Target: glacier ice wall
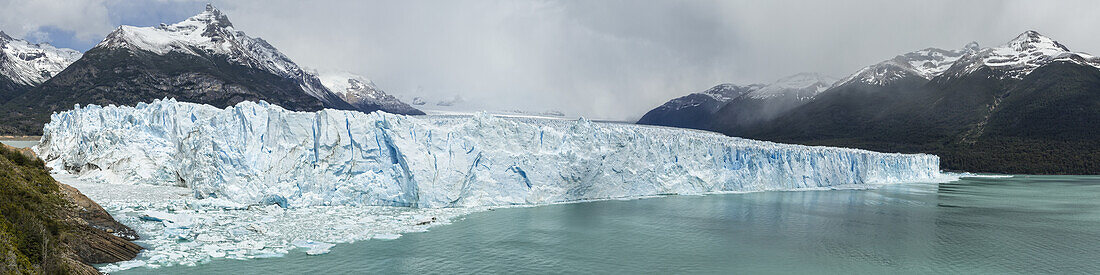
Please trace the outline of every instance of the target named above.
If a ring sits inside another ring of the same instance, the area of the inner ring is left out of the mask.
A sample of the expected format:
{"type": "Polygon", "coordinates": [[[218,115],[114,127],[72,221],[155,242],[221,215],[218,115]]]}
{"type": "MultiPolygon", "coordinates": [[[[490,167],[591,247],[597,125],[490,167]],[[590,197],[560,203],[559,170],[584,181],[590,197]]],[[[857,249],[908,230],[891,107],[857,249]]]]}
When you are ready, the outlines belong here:
{"type": "Polygon", "coordinates": [[[493,117],[488,115],[462,116],[409,116],[349,111],[292,112],[264,102],[246,102],[224,109],[167,99],[134,107],[88,106],[53,114],[35,151],[51,166],[84,176],[138,184],[179,185],[189,187],[198,198],[221,198],[244,204],[262,203],[295,206],[352,204],[427,207],[451,207],[548,203],[667,194],[694,194],[728,191],[785,190],[858,184],[878,184],[935,180],[941,177],[938,157],[932,155],[880,153],[853,149],[790,145],[728,137],[704,132],[623,124],[493,117]]]}

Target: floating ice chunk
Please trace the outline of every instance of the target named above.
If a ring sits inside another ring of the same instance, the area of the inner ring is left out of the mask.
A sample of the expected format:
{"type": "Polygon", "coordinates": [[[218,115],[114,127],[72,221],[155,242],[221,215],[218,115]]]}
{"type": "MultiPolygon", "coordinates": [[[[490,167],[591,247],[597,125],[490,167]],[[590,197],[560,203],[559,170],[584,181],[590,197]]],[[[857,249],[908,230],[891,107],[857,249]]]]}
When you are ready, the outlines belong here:
{"type": "Polygon", "coordinates": [[[240,250],[247,250],[245,249],[254,250],[259,250],[264,248],[264,244],[253,240],[246,240],[237,243],[237,249],[240,250]]]}
{"type": "Polygon", "coordinates": [[[391,240],[396,239],[401,237],[401,234],[388,234],[385,233],[381,234],[375,234],[371,237],[374,239],[380,239],[391,240]]]}
{"type": "Polygon", "coordinates": [[[317,242],[306,240],[299,240],[292,243],[294,245],[298,247],[307,249],[307,255],[318,255],[328,253],[329,251],[335,244],[328,243],[322,242],[317,242]]]}
{"type": "Polygon", "coordinates": [[[98,268],[99,271],[105,273],[110,273],[125,270],[148,265],[145,261],[141,260],[131,260],[129,261],[125,261],[113,263],[98,268]]]}
{"type": "Polygon", "coordinates": [[[186,228],[176,227],[165,227],[164,234],[171,238],[174,238],[182,240],[189,240],[193,238],[192,234],[190,229],[186,228]]]}
{"type": "Polygon", "coordinates": [[[189,214],[168,213],[166,212],[155,210],[145,210],[140,218],[144,220],[162,222],[165,226],[170,228],[174,227],[181,228],[186,228],[191,226],[195,222],[193,216],[189,214]]]}
{"type": "Polygon", "coordinates": [[[222,209],[245,209],[248,205],[235,202],[226,199],[218,198],[207,198],[209,199],[195,200],[199,207],[210,207],[222,209]]]}

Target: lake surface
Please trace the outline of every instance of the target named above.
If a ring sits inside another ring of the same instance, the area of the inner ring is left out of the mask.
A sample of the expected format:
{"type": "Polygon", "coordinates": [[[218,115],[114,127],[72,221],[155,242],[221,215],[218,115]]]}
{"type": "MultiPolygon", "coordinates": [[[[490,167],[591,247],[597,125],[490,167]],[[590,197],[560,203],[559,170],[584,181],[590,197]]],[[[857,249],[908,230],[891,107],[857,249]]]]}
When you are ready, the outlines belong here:
{"type": "Polygon", "coordinates": [[[179,266],[156,269],[140,268],[122,271],[115,274],[165,273],[170,274],[285,274],[408,273],[902,273],[1100,273],[1100,177],[1058,176],[1018,176],[1011,178],[967,178],[953,183],[892,185],[876,189],[757,193],[697,196],[678,196],[622,201],[605,201],[496,210],[471,214],[461,220],[420,233],[412,233],[395,240],[374,240],[338,245],[327,254],[311,257],[298,250],[280,258],[244,260],[217,260],[191,267],[179,266]]]}
{"type": "Polygon", "coordinates": [[[31,147],[38,144],[40,142],[37,140],[0,140],[0,143],[6,144],[6,145],[18,148],[24,148],[31,147]]]}

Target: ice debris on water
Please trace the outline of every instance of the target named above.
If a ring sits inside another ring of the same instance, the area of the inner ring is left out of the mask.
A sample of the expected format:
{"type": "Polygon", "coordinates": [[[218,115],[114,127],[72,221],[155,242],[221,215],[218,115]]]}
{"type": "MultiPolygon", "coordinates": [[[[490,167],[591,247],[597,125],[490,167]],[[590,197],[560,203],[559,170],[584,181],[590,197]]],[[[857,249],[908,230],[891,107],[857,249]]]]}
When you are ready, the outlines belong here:
{"type": "Polygon", "coordinates": [[[203,203],[213,199],[196,199],[186,187],[105,183],[78,179],[72,175],[59,174],[54,176],[60,181],[73,186],[100,204],[118,220],[136,230],[141,238],[136,242],[146,248],[135,260],[101,266],[100,271],[109,272],[144,266],[151,267],[200,264],[215,259],[246,259],[276,257],[297,251],[313,255],[325,253],[334,244],[373,239],[393,239],[405,233],[426,231],[430,226],[447,224],[456,218],[480,208],[418,208],[383,206],[358,206],[344,205],[283,208],[276,205],[259,205],[242,208],[227,208],[218,203],[203,203]],[[309,247],[300,246],[301,242],[312,243],[309,247]]]}
{"type": "Polygon", "coordinates": [[[292,242],[292,244],[298,247],[305,248],[307,249],[306,254],[311,255],[318,255],[328,253],[329,251],[335,244],[305,240],[300,240],[292,242]]]}

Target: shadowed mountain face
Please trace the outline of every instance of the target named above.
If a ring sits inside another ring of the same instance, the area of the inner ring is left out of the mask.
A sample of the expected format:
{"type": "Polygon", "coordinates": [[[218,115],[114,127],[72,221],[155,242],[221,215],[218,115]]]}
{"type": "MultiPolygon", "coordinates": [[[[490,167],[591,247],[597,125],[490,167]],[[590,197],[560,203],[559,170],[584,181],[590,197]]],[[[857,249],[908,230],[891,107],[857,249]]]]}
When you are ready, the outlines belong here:
{"type": "Polygon", "coordinates": [[[349,103],[326,87],[314,73],[304,70],[264,40],[247,36],[244,32],[235,29],[226,16],[212,6],[208,6],[206,10],[179,23],[154,27],[121,26],[77,61],[44,83],[13,96],[0,106],[0,134],[37,135],[52,113],[71,109],[76,104],[131,105],[163,98],[168,98],[223,107],[234,105],[242,101],[266,101],[295,111],[314,111],[325,108],[370,112],[382,110],[404,114],[423,114],[414,108],[387,108],[405,104],[398,102],[373,102],[374,98],[384,99],[393,98],[376,89],[371,97],[358,97],[355,105],[349,103]]]}
{"type": "Polygon", "coordinates": [[[711,129],[715,127],[714,122],[719,121],[729,122],[732,126],[741,127],[753,125],[770,120],[800,105],[810,101],[821,92],[826,90],[837,79],[813,73],[801,73],[781,79],[771,84],[756,84],[744,86],[729,84],[719,85],[701,93],[696,93],[672,100],[644,115],[637,123],[644,124],[700,129],[711,129]]]}
{"type": "MultiPolygon", "coordinates": [[[[199,56],[177,53],[161,55],[140,51],[95,48],[86,53],[83,58],[49,81],[4,105],[5,118],[0,118],[0,122],[4,127],[0,132],[7,133],[37,135],[52,113],[71,109],[74,104],[131,105],[167,97],[185,101],[209,104],[221,107],[230,106],[242,101],[266,100],[292,110],[313,111],[326,107],[320,100],[303,92],[299,86],[291,80],[252,68],[229,63],[216,56],[199,56]]],[[[343,103],[339,109],[351,109],[350,105],[343,103]]]]}
{"type": "Polygon", "coordinates": [[[672,100],[648,112],[639,120],[638,124],[656,125],[698,129],[709,129],[709,123],[714,120],[713,115],[731,101],[753,91],[759,90],[764,85],[757,85],[739,86],[731,84],[721,84],[701,93],[695,93],[672,100]]]}
{"type": "Polygon", "coordinates": [[[0,76],[0,105],[15,97],[17,97],[33,87],[21,85],[4,76],[0,76]]]}
{"type": "Polygon", "coordinates": [[[721,126],[729,127],[733,131],[756,127],[788,112],[792,109],[812,101],[822,92],[829,88],[837,80],[833,78],[816,74],[803,73],[781,79],[774,83],[730,101],[714,114],[715,122],[722,121],[721,125],[711,123],[708,128],[715,128],[721,126]]]}
{"type": "MultiPolygon", "coordinates": [[[[714,115],[707,121],[691,123],[708,125],[705,129],[742,137],[791,143],[849,147],[891,152],[925,152],[941,156],[943,168],[975,172],[1058,174],[1100,174],[1100,99],[1100,72],[1098,59],[1087,54],[1071,52],[1063,45],[1030,30],[1000,47],[979,49],[970,45],[959,51],[929,49],[907,54],[863,69],[806,102],[756,124],[747,124],[737,116],[714,115]],[[925,53],[940,56],[950,64],[928,63],[923,70],[914,70],[913,62],[901,61],[930,59],[914,53],[925,53]]],[[[751,114],[766,104],[756,103],[741,107],[730,103],[721,110],[738,109],[751,114]]]]}

